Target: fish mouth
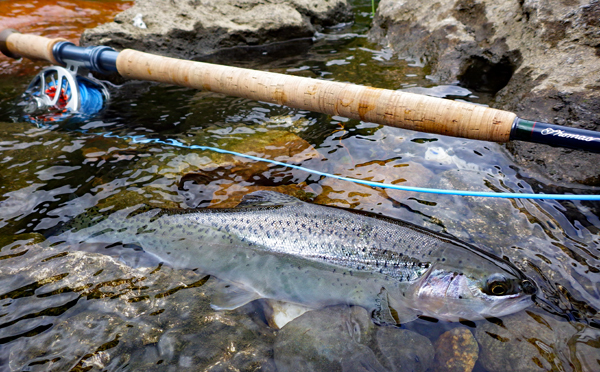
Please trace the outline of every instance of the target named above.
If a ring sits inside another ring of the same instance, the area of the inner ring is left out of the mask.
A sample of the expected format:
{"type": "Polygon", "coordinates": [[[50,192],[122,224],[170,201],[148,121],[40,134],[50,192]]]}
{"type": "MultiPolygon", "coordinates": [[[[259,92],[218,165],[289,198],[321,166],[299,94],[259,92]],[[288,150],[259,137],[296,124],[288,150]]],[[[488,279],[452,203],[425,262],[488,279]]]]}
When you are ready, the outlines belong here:
{"type": "Polygon", "coordinates": [[[534,303],[534,295],[529,295],[521,293],[509,296],[501,301],[491,306],[488,311],[481,313],[485,317],[499,317],[515,313],[526,308],[530,306],[534,303]]]}

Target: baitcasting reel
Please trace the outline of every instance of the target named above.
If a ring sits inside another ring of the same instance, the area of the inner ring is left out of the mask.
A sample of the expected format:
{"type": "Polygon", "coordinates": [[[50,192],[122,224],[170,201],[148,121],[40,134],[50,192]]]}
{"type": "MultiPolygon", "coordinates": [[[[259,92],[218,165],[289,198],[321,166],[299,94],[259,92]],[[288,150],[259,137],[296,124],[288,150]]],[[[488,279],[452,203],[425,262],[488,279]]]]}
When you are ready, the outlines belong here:
{"type": "Polygon", "coordinates": [[[47,67],[34,78],[22,96],[22,100],[18,105],[23,110],[21,119],[41,126],[72,119],[78,121],[84,120],[99,112],[107,103],[110,96],[106,87],[98,80],[90,76],[86,77],[77,73],[78,67],[70,64],[66,68],[58,66],[47,67]]]}

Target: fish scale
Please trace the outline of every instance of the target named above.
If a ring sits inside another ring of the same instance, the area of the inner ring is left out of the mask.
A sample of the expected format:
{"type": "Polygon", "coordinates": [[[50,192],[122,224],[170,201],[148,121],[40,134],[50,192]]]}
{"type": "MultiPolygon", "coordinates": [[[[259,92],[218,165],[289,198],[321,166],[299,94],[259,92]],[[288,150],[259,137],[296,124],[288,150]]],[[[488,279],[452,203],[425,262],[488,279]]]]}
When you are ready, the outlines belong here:
{"type": "Polygon", "coordinates": [[[237,208],[225,209],[192,209],[180,211],[138,208],[117,211],[98,223],[80,219],[53,239],[74,245],[100,242],[108,244],[134,244],[175,268],[197,269],[234,285],[237,289],[228,297],[223,297],[214,308],[231,309],[257,298],[267,298],[298,303],[313,308],[343,303],[362,306],[377,314],[377,322],[395,323],[412,319],[419,314],[451,320],[460,318],[473,319],[486,315],[497,316],[519,310],[531,303],[532,286],[524,275],[512,264],[458,240],[401,221],[365,213],[307,203],[279,193],[262,191],[247,195],[237,208]],[[489,295],[490,278],[501,276],[507,288],[506,296],[489,295]]]}

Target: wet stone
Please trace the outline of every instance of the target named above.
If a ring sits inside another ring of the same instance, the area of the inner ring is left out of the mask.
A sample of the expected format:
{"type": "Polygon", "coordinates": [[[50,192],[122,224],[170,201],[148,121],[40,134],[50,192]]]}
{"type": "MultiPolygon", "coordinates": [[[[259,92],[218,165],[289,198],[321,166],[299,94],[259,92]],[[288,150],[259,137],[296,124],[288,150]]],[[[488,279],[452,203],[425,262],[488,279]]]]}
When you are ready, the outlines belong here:
{"type": "MultiPolygon", "coordinates": [[[[200,1],[136,0],[134,6],[117,15],[114,21],[85,31],[81,39],[81,45],[106,45],[120,49],[129,48],[186,59],[215,54],[220,51],[225,57],[235,53],[230,49],[248,47],[301,38],[309,38],[324,27],[352,19],[351,9],[346,0],[291,0],[275,1],[253,0],[206,0],[200,1]]],[[[298,42],[289,45],[290,49],[296,48],[298,42]]]]}
{"type": "MultiPolygon", "coordinates": [[[[425,61],[431,68],[430,78],[442,84],[460,82],[461,86],[492,96],[494,107],[512,112],[523,118],[596,131],[600,126],[600,97],[597,78],[598,64],[598,39],[600,24],[596,21],[600,15],[600,3],[595,0],[555,0],[533,1],[509,0],[436,0],[410,1],[380,0],[369,35],[371,39],[390,48],[399,56],[417,61],[425,61]]],[[[600,181],[597,169],[599,155],[590,152],[576,151],[520,141],[510,141],[507,147],[521,166],[558,182],[577,182],[589,185],[598,185],[600,181]]]]}
{"type": "Polygon", "coordinates": [[[371,338],[371,333],[374,326],[366,310],[360,307],[336,306],[315,311],[310,311],[288,323],[279,332],[274,343],[274,357],[277,370],[281,372],[302,370],[307,371],[385,370],[376,358],[374,353],[367,345],[371,338]]]}
{"type": "Polygon", "coordinates": [[[435,343],[435,370],[442,372],[468,372],[472,371],[479,356],[479,348],[476,340],[470,329],[462,328],[455,328],[442,334],[435,343]]]}
{"type": "Polygon", "coordinates": [[[432,344],[427,338],[414,332],[393,327],[375,326],[366,310],[361,307],[336,306],[319,310],[309,311],[286,324],[279,332],[276,338],[274,348],[274,358],[278,371],[427,371],[433,362],[434,352],[432,344]]]}
{"type": "MultiPolygon", "coordinates": [[[[480,346],[480,362],[485,369],[491,372],[510,371],[522,371],[520,372],[559,370],[570,370],[571,361],[565,359],[560,350],[562,346],[560,344],[574,335],[575,329],[567,323],[558,321],[549,316],[538,314],[528,310],[496,321],[483,323],[476,328],[475,336],[480,346]]],[[[600,357],[600,354],[596,348],[596,358],[600,357]]]]}
{"type": "Polygon", "coordinates": [[[387,327],[379,327],[376,334],[376,339],[378,348],[381,353],[379,357],[389,370],[398,372],[403,371],[412,371],[416,372],[428,370],[433,363],[434,349],[428,338],[412,331],[387,327]]]}

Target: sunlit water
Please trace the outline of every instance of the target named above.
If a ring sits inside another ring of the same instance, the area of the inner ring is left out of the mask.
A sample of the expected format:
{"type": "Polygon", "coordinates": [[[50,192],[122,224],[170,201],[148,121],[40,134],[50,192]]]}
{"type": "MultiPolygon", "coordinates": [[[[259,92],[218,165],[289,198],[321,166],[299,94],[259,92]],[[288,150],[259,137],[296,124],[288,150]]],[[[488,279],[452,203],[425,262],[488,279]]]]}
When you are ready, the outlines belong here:
{"type": "MultiPolygon", "coordinates": [[[[73,247],[68,253],[32,245],[43,240],[42,234],[77,216],[95,210],[113,211],[141,203],[166,207],[234,206],[245,193],[260,189],[311,193],[316,203],[366,210],[447,232],[510,260],[536,280],[545,298],[527,311],[499,322],[483,321],[466,325],[480,339],[478,331],[499,337],[508,355],[524,349],[524,365],[550,370],[592,370],[600,368],[600,333],[596,312],[600,309],[599,202],[511,200],[423,194],[372,188],[230,156],[154,143],[142,144],[118,137],[142,136],[164,140],[175,139],[187,145],[208,145],[283,161],[326,172],[361,179],[414,186],[499,192],[600,193],[598,189],[572,184],[555,184],[537,173],[517,165],[502,145],[414,132],[189,89],[136,82],[111,87],[112,101],[102,115],[86,122],[41,127],[15,121],[17,99],[33,75],[29,73],[0,75],[0,270],[0,370],[93,370],[190,368],[207,369],[275,370],[273,348],[278,332],[267,325],[263,307],[256,303],[232,312],[214,312],[209,306],[213,288],[202,273],[171,269],[128,249],[73,247]]],[[[370,1],[356,1],[356,21],[324,30],[311,42],[299,43],[294,52],[269,49],[248,50],[229,57],[229,63],[271,71],[416,92],[486,104],[489,98],[456,86],[437,86],[427,78],[427,68],[414,61],[400,60],[386,49],[368,42],[365,35],[370,22],[370,1]]],[[[402,326],[436,341],[442,332],[465,325],[419,320],[402,326]]],[[[475,370],[494,369],[492,362],[481,354],[475,370]]],[[[225,57],[217,55],[210,58],[216,62],[225,57]]]]}

